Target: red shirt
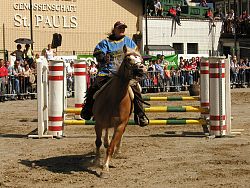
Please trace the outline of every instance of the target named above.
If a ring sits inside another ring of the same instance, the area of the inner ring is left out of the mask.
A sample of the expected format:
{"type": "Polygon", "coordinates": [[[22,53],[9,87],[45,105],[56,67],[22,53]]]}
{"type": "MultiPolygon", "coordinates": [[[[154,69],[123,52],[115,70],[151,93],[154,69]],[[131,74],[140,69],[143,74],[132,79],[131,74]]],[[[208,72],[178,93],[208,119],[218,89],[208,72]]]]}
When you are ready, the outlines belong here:
{"type": "Polygon", "coordinates": [[[196,62],[192,62],[191,65],[191,66],[194,71],[197,67],[197,63],[196,62]]]}
{"type": "Polygon", "coordinates": [[[170,8],[169,11],[170,14],[174,16],[176,16],[176,10],[174,8],[170,8]]]}
{"type": "Polygon", "coordinates": [[[8,76],[8,71],[5,66],[1,66],[3,67],[0,67],[0,77],[8,76]]]}

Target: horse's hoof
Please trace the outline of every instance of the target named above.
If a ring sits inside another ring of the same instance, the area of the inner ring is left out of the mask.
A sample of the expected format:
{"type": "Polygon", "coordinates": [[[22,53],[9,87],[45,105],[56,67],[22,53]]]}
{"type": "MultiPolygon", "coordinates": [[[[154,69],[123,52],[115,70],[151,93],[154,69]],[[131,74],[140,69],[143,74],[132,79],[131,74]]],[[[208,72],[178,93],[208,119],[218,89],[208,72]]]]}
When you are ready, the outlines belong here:
{"type": "Polygon", "coordinates": [[[100,173],[100,178],[104,179],[108,179],[110,176],[109,172],[103,171],[100,173]]]}

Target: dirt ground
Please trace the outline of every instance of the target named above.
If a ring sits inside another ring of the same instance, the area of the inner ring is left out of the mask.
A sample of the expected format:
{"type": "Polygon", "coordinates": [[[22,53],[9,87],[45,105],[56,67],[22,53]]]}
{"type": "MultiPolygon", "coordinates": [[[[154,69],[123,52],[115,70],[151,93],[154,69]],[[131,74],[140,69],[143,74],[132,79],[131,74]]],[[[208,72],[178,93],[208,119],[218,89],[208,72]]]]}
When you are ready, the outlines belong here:
{"type": "MultiPolygon", "coordinates": [[[[111,160],[110,179],[101,179],[99,176],[101,168],[93,165],[95,146],[94,147],[95,136],[93,126],[65,126],[65,133],[66,137],[62,139],[27,139],[27,135],[37,127],[37,123],[36,100],[12,101],[0,103],[0,187],[80,187],[175,187],[250,187],[250,106],[250,88],[246,89],[236,89],[232,90],[232,114],[233,118],[232,125],[233,129],[243,129],[242,134],[232,137],[209,139],[203,136],[201,126],[194,125],[176,126],[150,126],[142,128],[138,126],[128,126],[123,139],[122,154],[117,158],[111,160]]],[[[164,113],[150,115],[151,118],[181,117],[198,117],[199,115],[195,113],[164,113]]],[[[168,105],[195,104],[194,102],[168,102],[168,105]]],[[[73,106],[73,99],[68,99],[69,106],[73,106]]],[[[188,93],[182,92],[177,95],[187,95],[188,93]]],[[[175,93],[168,93],[164,96],[172,95],[175,93]]],[[[103,155],[104,157],[104,149],[102,149],[103,155]]],[[[162,105],[166,105],[164,101],[162,105]]]]}

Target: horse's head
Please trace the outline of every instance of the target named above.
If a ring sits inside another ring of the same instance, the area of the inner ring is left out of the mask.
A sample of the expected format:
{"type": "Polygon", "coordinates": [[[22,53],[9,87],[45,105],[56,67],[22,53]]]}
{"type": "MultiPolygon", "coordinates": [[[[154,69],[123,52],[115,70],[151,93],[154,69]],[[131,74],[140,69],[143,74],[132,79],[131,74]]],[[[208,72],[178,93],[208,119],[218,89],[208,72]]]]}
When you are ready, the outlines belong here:
{"type": "Polygon", "coordinates": [[[124,58],[121,66],[119,72],[124,71],[124,74],[126,71],[126,75],[125,76],[130,79],[134,79],[138,77],[142,77],[145,73],[146,75],[147,70],[146,66],[143,64],[143,60],[142,57],[139,52],[133,49],[129,48],[125,46],[123,47],[124,57],[124,58]]]}

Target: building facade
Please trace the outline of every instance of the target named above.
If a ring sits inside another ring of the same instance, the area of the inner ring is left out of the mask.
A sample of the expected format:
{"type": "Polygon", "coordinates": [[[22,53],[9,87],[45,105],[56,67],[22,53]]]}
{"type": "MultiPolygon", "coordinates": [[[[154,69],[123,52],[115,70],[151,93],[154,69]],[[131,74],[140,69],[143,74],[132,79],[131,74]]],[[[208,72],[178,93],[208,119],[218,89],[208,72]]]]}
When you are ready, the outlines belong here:
{"type": "Polygon", "coordinates": [[[34,50],[35,52],[40,53],[48,44],[52,42],[52,37],[54,33],[60,33],[62,36],[62,45],[57,50],[59,55],[86,54],[92,53],[95,46],[99,41],[107,36],[107,33],[111,32],[113,25],[117,20],[124,21],[128,26],[127,31],[127,35],[131,37],[139,30],[139,19],[143,12],[142,0],[92,0],[90,1],[84,0],[16,0],[0,0],[1,5],[0,20],[0,50],[6,50],[9,52],[15,51],[17,44],[13,41],[18,38],[31,38],[31,34],[33,32],[34,50]],[[32,2],[32,31],[31,33],[30,21],[30,2],[32,2]]]}

